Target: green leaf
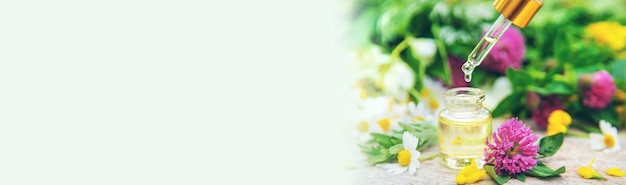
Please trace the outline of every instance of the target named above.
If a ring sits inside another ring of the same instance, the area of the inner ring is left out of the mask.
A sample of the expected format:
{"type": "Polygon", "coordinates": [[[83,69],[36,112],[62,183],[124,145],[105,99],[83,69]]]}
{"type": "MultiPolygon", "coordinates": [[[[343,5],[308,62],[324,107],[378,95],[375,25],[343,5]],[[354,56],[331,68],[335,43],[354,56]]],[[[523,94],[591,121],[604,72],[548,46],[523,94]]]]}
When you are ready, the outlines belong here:
{"type": "Polygon", "coordinates": [[[389,148],[389,153],[392,154],[397,154],[404,149],[403,145],[402,144],[398,144],[396,145],[395,145],[389,148]]]}
{"type": "Polygon", "coordinates": [[[572,50],[572,46],[570,42],[570,40],[566,33],[562,32],[560,32],[560,33],[556,35],[556,37],[554,45],[554,53],[555,57],[558,61],[563,62],[569,61],[571,60],[572,50]]]}
{"type": "Polygon", "coordinates": [[[569,95],[577,93],[567,84],[562,82],[555,82],[557,81],[549,83],[545,88],[544,88],[536,86],[533,85],[529,86],[529,91],[532,91],[542,95],[550,95],[554,94],[563,95],[569,95]]]}
{"type": "Polygon", "coordinates": [[[493,117],[498,117],[507,113],[520,106],[520,100],[524,94],[519,92],[515,93],[513,93],[508,96],[501,101],[493,111],[492,114],[493,117]]]}
{"type": "Polygon", "coordinates": [[[368,159],[368,163],[373,165],[374,164],[382,163],[383,162],[388,161],[391,157],[391,155],[387,153],[381,153],[374,155],[370,155],[368,159]]]}
{"type": "Polygon", "coordinates": [[[580,75],[592,73],[605,69],[605,67],[603,64],[599,63],[596,63],[598,64],[588,65],[583,67],[579,66],[575,68],[575,73],[578,75],[580,75]]]}
{"type": "Polygon", "coordinates": [[[401,142],[403,141],[399,138],[396,138],[395,136],[390,139],[391,143],[395,145],[403,143],[401,142]]]}
{"type": "Polygon", "coordinates": [[[437,48],[437,52],[440,56],[442,66],[443,74],[444,74],[442,79],[444,83],[449,85],[453,82],[451,77],[452,75],[449,63],[448,62],[448,56],[445,44],[440,36],[439,24],[434,24],[431,26],[431,30],[433,34],[437,48]]]}
{"type": "Polygon", "coordinates": [[[608,72],[613,76],[616,85],[619,89],[626,90],[626,59],[624,60],[615,61],[609,64],[608,72]]]}
{"type": "Polygon", "coordinates": [[[370,133],[371,137],[372,135],[372,140],[373,140],[383,146],[387,147],[391,147],[393,145],[391,141],[391,136],[383,134],[377,133],[370,133]]]}
{"type": "Polygon", "coordinates": [[[585,111],[590,115],[593,120],[593,122],[597,124],[600,120],[604,120],[608,122],[613,126],[619,128],[621,127],[618,113],[614,110],[616,110],[614,105],[609,104],[608,106],[603,109],[593,109],[585,111]]]}
{"type": "Polygon", "coordinates": [[[425,71],[424,67],[422,63],[417,56],[410,51],[413,51],[409,48],[414,47],[409,45],[408,47],[409,49],[404,50],[400,55],[401,60],[407,64],[412,70],[415,75],[415,82],[413,88],[419,91],[421,91],[423,84],[422,79],[424,79],[424,73],[421,71],[425,71]]]}
{"type": "Polygon", "coordinates": [[[542,138],[539,143],[539,157],[541,158],[545,157],[549,157],[553,155],[558,151],[562,144],[564,139],[564,135],[563,133],[559,133],[551,136],[547,136],[542,138]]]}
{"type": "Polygon", "coordinates": [[[516,178],[521,181],[524,182],[525,182],[526,178],[526,175],[524,174],[519,174],[515,176],[517,177],[516,178]]]}
{"type": "Polygon", "coordinates": [[[609,66],[608,71],[615,79],[616,81],[625,82],[626,82],[626,60],[620,60],[618,61],[612,62],[609,66]]]}
{"type": "Polygon", "coordinates": [[[532,82],[532,77],[527,71],[519,70],[515,70],[511,68],[507,68],[506,72],[506,76],[510,81],[513,86],[514,93],[515,92],[520,92],[525,90],[527,86],[531,84],[532,82]]]}
{"type": "Polygon", "coordinates": [[[478,68],[472,73],[472,77],[471,86],[476,87],[482,86],[481,85],[486,83],[488,77],[486,72],[481,69],[483,68],[478,68]]]}
{"type": "Polygon", "coordinates": [[[491,176],[493,180],[495,180],[499,185],[503,184],[507,182],[511,179],[511,176],[499,176],[495,171],[493,165],[484,165],[484,167],[483,167],[486,171],[489,176],[491,176]]]}
{"type": "MultiPolygon", "coordinates": [[[[433,124],[413,123],[409,123],[399,122],[400,127],[407,131],[411,134],[419,138],[419,141],[417,149],[418,151],[422,151],[433,145],[437,143],[438,139],[438,133],[437,129],[433,124]]],[[[397,136],[400,137],[401,135],[397,136]]]]}
{"type": "Polygon", "coordinates": [[[564,166],[561,167],[556,170],[553,170],[544,164],[539,162],[535,167],[526,173],[526,175],[543,178],[557,176],[565,172],[566,170],[564,166]]]}

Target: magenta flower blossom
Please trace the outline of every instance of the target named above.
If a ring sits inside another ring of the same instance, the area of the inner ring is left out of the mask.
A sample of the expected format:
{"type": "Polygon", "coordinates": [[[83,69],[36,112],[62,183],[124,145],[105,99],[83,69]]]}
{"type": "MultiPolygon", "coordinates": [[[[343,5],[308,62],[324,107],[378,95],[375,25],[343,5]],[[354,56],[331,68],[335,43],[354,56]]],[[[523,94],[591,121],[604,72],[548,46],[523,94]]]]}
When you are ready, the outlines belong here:
{"type": "Polygon", "coordinates": [[[519,29],[512,27],[505,31],[505,32],[492,49],[483,62],[482,65],[486,70],[495,72],[501,74],[505,74],[507,68],[510,67],[514,69],[520,69],[524,59],[524,55],[526,50],[524,38],[521,33],[519,29]]]}
{"type": "Polygon", "coordinates": [[[485,155],[485,162],[494,166],[495,171],[500,175],[514,175],[527,172],[537,165],[537,154],[539,147],[536,143],[538,136],[532,134],[530,127],[524,124],[516,118],[511,118],[499,127],[497,131],[491,135],[493,143],[489,143],[489,138],[486,142],[485,155]]]}
{"type": "Polygon", "coordinates": [[[615,92],[616,88],[613,78],[607,71],[603,70],[592,74],[587,74],[579,76],[578,84],[583,94],[582,100],[584,105],[590,108],[600,109],[606,107],[610,103],[615,92]]]}
{"type": "Polygon", "coordinates": [[[452,80],[452,87],[466,87],[470,86],[470,83],[466,82],[464,79],[464,73],[461,69],[462,65],[466,62],[465,61],[461,59],[451,55],[449,55],[448,58],[449,65],[451,70],[452,80]]]}
{"type": "Polygon", "coordinates": [[[564,110],[564,107],[562,103],[559,99],[558,96],[550,96],[544,100],[540,103],[538,108],[533,110],[532,117],[532,121],[538,126],[543,129],[547,129],[546,128],[548,124],[548,118],[551,112],[558,109],[564,110]]]}
{"type": "Polygon", "coordinates": [[[541,100],[539,94],[538,94],[534,92],[528,92],[526,95],[526,105],[529,110],[536,110],[539,106],[541,100]]]}

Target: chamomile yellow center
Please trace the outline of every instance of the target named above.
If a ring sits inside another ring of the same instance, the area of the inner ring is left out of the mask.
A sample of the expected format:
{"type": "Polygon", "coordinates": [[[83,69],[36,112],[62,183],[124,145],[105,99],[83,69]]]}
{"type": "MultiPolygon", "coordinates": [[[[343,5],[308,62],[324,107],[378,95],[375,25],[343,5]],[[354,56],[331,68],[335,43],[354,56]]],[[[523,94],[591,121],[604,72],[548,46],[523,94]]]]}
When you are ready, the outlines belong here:
{"type": "Polygon", "coordinates": [[[431,93],[431,91],[429,89],[425,88],[423,88],[421,92],[422,97],[429,97],[431,93]]]}
{"type": "Polygon", "coordinates": [[[409,151],[407,150],[403,150],[398,153],[398,163],[402,166],[408,166],[410,162],[411,158],[411,155],[409,151]]]}
{"type": "Polygon", "coordinates": [[[368,94],[366,90],[362,88],[359,88],[359,96],[360,100],[365,100],[368,96],[368,94]]]}
{"type": "Polygon", "coordinates": [[[415,116],[413,119],[413,121],[424,121],[424,118],[420,116],[415,116]]]}
{"type": "Polygon", "coordinates": [[[439,107],[439,103],[436,99],[432,98],[428,100],[428,105],[431,110],[437,110],[439,107]]]}
{"type": "Polygon", "coordinates": [[[364,133],[368,132],[369,128],[369,125],[367,121],[363,120],[361,121],[357,124],[357,128],[360,133],[364,133]]]}
{"type": "Polygon", "coordinates": [[[608,134],[605,134],[604,137],[603,141],[606,147],[607,146],[608,148],[612,148],[615,144],[615,139],[612,135],[608,134]]]}
{"type": "Polygon", "coordinates": [[[386,132],[389,131],[390,127],[390,120],[387,118],[383,118],[379,120],[378,119],[378,124],[381,129],[386,132]]]}

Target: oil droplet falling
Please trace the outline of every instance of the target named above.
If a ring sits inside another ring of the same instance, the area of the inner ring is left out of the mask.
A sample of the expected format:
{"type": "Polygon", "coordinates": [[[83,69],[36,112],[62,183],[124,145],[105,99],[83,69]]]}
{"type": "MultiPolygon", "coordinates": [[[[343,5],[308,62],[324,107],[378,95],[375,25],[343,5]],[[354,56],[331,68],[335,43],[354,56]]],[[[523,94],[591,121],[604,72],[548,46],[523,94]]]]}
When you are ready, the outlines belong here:
{"type": "Polygon", "coordinates": [[[474,67],[470,61],[466,61],[462,66],[462,70],[464,73],[464,80],[467,82],[471,82],[472,77],[472,73],[475,67],[474,67]]]}
{"type": "Polygon", "coordinates": [[[464,73],[464,80],[467,82],[471,82],[472,76],[472,74],[470,73],[464,73]]]}

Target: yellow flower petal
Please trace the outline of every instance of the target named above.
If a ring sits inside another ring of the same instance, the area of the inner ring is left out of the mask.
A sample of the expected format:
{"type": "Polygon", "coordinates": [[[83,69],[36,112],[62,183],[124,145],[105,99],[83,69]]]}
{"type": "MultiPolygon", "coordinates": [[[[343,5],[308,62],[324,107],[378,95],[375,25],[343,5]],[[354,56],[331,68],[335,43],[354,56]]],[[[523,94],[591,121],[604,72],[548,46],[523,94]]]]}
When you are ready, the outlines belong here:
{"type": "Polygon", "coordinates": [[[589,24],[585,30],[586,33],[595,39],[597,43],[607,45],[615,51],[619,51],[623,49],[626,45],[626,36],[624,32],[624,27],[616,22],[598,22],[596,23],[589,24]]]}
{"type": "Polygon", "coordinates": [[[582,166],[579,167],[578,170],[579,175],[586,179],[602,179],[603,177],[596,171],[592,169],[592,165],[595,160],[595,158],[593,158],[588,167],[582,166]]]}
{"type": "Polygon", "coordinates": [[[469,183],[474,183],[476,182],[486,175],[486,172],[484,170],[481,170],[477,171],[468,176],[467,181],[469,183]]]}
{"type": "Polygon", "coordinates": [[[568,132],[567,131],[567,127],[565,125],[558,123],[549,123],[548,127],[547,128],[546,135],[549,136],[554,135],[561,132],[564,133],[568,132]]]}
{"type": "Polygon", "coordinates": [[[477,166],[474,160],[471,160],[471,164],[463,168],[456,177],[456,183],[458,184],[462,184],[475,183],[486,175],[486,171],[484,170],[478,170],[477,166]]]}
{"type": "Polygon", "coordinates": [[[615,93],[615,96],[618,101],[623,102],[626,100],[626,92],[622,91],[624,90],[618,89],[617,89],[615,93]]]}
{"type": "Polygon", "coordinates": [[[551,112],[548,118],[548,123],[551,124],[561,124],[565,126],[569,126],[571,124],[572,120],[571,116],[566,112],[562,110],[558,109],[559,110],[553,110],[555,111],[551,112]]]}
{"type": "Polygon", "coordinates": [[[460,174],[458,175],[457,175],[455,180],[457,184],[465,184],[467,181],[467,179],[464,175],[460,174]]]}
{"type": "Polygon", "coordinates": [[[626,176],[626,173],[622,171],[620,170],[622,169],[615,167],[617,168],[608,168],[606,171],[607,174],[613,176],[621,177],[626,176]]]}
{"type": "Polygon", "coordinates": [[[470,166],[472,165],[468,166],[467,166],[462,169],[459,173],[459,175],[468,176],[477,171],[479,170],[474,166],[470,166]]]}

